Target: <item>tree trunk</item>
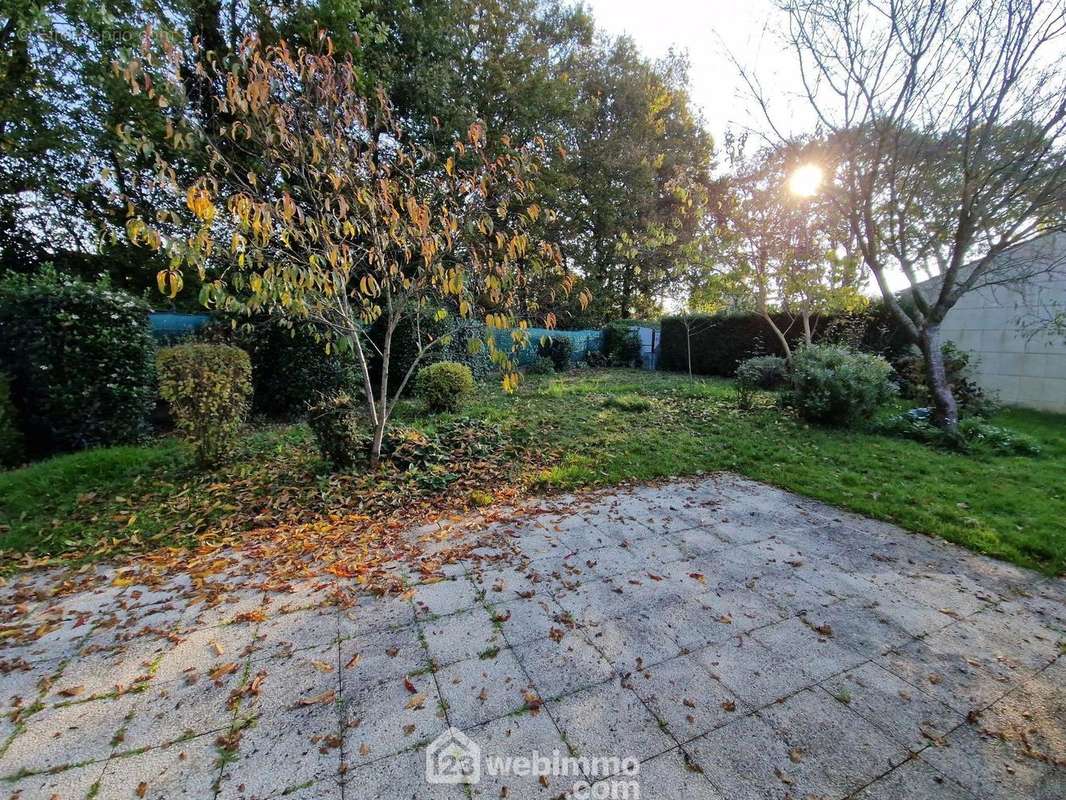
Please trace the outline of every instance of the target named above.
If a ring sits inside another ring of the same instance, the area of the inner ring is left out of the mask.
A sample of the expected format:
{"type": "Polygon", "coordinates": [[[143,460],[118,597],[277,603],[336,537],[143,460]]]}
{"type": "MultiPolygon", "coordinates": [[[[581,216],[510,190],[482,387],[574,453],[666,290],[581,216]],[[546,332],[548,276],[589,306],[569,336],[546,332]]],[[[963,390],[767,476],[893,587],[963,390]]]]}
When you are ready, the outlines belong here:
{"type": "Polygon", "coordinates": [[[688,375],[691,381],[693,376],[692,371],[691,346],[691,336],[692,336],[690,327],[687,323],[686,326],[687,364],[688,370],[688,375]]]}
{"type": "Polygon", "coordinates": [[[380,457],[386,420],[382,414],[379,421],[376,426],[370,456],[370,468],[372,471],[377,469],[380,463],[380,457]]]}
{"type": "Polygon", "coordinates": [[[782,348],[787,362],[791,362],[792,354],[791,348],[788,342],[787,338],[774,322],[769,313],[761,310],[760,314],[772,330],[782,348]]]}
{"type": "Polygon", "coordinates": [[[958,407],[947,378],[941,347],[940,329],[938,324],[927,324],[922,332],[920,346],[924,358],[926,378],[934,403],[933,421],[937,426],[952,431],[956,430],[958,425],[958,407]]]}

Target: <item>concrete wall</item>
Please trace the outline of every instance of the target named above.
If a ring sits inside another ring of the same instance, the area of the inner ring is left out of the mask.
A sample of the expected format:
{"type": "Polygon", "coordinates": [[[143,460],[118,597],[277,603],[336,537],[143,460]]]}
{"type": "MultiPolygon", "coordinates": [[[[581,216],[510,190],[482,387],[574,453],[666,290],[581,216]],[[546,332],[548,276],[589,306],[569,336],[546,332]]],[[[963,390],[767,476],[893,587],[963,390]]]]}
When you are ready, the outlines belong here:
{"type": "Polygon", "coordinates": [[[1066,335],[1033,332],[1039,329],[1039,319],[1045,318],[1051,308],[1066,313],[1066,234],[1049,236],[1013,251],[1012,259],[1024,259],[1030,255],[1046,259],[1050,253],[1061,262],[1053,272],[1029,278],[1012,287],[988,287],[965,295],[948,314],[943,325],[943,336],[974,356],[975,378],[984,389],[996,393],[1002,403],[1066,413],[1066,335]]]}

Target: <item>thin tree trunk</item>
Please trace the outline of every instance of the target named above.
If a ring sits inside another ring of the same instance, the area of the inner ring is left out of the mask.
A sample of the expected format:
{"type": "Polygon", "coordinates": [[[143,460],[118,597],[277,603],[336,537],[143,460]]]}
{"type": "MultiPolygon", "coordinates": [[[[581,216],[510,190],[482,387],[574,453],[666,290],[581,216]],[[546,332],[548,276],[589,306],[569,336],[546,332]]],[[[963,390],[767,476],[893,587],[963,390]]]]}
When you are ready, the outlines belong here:
{"type": "Polygon", "coordinates": [[[927,324],[922,334],[920,347],[924,357],[926,378],[931,392],[934,405],[933,422],[938,426],[951,431],[957,430],[958,424],[958,407],[947,378],[941,346],[940,328],[938,324],[927,324]]]}
{"type": "Polygon", "coordinates": [[[687,364],[688,370],[688,375],[691,381],[693,376],[692,371],[691,344],[691,336],[692,336],[690,327],[687,323],[686,326],[687,364]]]}
{"type": "Polygon", "coordinates": [[[388,401],[392,337],[398,320],[390,319],[386,327],[385,338],[382,350],[381,384],[379,390],[379,407],[370,457],[370,467],[373,471],[379,466],[383,436],[389,414],[389,406],[388,401]]]}
{"type": "Polygon", "coordinates": [[[767,323],[775,335],[784,352],[786,361],[791,362],[792,356],[792,351],[787,339],[783,333],[773,321],[769,313],[761,310],[760,314],[767,323]]]}
{"type": "Polygon", "coordinates": [[[802,318],[804,333],[805,343],[809,345],[813,344],[812,332],[810,322],[810,316],[809,312],[805,308],[802,312],[802,318]]]}

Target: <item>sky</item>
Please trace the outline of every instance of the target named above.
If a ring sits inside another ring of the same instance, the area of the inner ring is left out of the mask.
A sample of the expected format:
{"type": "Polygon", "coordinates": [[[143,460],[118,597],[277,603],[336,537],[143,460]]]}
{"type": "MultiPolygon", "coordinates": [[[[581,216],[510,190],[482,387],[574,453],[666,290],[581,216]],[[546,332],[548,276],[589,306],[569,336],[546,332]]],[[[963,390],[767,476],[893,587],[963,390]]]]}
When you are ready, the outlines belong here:
{"type": "Polygon", "coordinates": [[[646,56],[659,58],[672,49],[687,52],[691,62],[690,79],[692,101],[703,111],[707,128],[719,139],[727,129],[750,129],[766,133],[769,128],[760,112],[756,111],[729,54],[733,54],[748,69],[753,71],[765,85],[774,87],[776,100],[781,103],[774,122],[788,121],[799,127],[814,121],[805,118],[802,108],[794,104],[787,108],[785,97],[799,88],[792,57],[775,32],[783,19],[770,0],[585,0],[600,28],[613,35],[629,34],[646,56]]]}

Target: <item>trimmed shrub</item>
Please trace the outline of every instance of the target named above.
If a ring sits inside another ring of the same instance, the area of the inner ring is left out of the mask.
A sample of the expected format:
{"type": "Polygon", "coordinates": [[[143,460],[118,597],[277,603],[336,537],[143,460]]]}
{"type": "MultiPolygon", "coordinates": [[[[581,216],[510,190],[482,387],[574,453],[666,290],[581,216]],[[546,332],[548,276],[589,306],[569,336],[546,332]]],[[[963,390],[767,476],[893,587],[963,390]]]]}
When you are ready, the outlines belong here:
{"type": "Polygon", "coordinates": [[[351,395],[339,392],[321,398],[308,408],[308,422],[322,457],[337,469],[347,469],[368,459],[372,438],[351,395]]]}
{"type": "Polygon", "coordinates": [[[739,407],[749,410],[753,404],[755,390],[771,390],[779,388],[788,381],[787,363],[784,358],[773,356],[759,356],[742,362],[737,368],[735,385],[739,407]]]}
{"type": "Polygon", "coordinates": [[[541,342],[538,348],[538,357],[548,357],[553,363],[555,371],[563,372],[570,368],[573,346],[573,341],[566,337],[548,337],[546,341],[541,342]]]}
{"type": "Polygon", "coordinates": [[[217,464],[231,451],[247,413],[251,391],[251,364],[248,354],[239,348],[223,345],[190,344],[160,349],[157,360],[160,380],[160,394],[168,403],[177,428],[194,446],[199,464],[207,466],[217,464]]]}
{"type": "Polygon", "coordinates": [[[532,361],[526,368],[526,373],[532,375],[547,375],[554,374],[555,370],[554,362],[550,358],[539,356],[532,361]]]}
{"type": "Polygon", "coordinates": [[[46,269],[33,275],[9,275],[0,282],[0,360],[10,380],[11,398],[17,411],[28,452],[32,457],[95,446],[139,441],[150,432],[149,418],[155,404],[155,347],[148,320],[148,305],[124,292],[112,289],[106,281],[88,283],[46,269]]]}
{"type": "Polygon", "coordinates": [[[463,364],[442,361],[422,368],[416,375],[416,393],[425,403],[431,412],[458,411],[474,392],[474,382],[471,370],[463,364]]]}
{"type": "Polygon", "coordinates": [[[850,425],[860,420],[869,418],[877,408],[891,398],[898,391],[891,381],[892,367],[882,357],[855,352],[843,347],[827,345],[815,345],[801,348],[793,356],[791,367],[791,388],[786,401],[806,419],[817,422],[836,425],[850,425]]]}
{"type": "Polygon", "coordinates": [[[18,427],[16,420],[17,413],[11,398],[9,381],[6,375],[0,374],[0,467],[12,467],[22,462],[24,455],[24,443],[22,434],[18,427]]]}
{"type": "Polygon", "coordinates": [[[640,367],[642,363],[640,339],[635,328],[623,322],[610,322],[603,328],[603,352],[611,366],[632,367],[640,367]]]}

